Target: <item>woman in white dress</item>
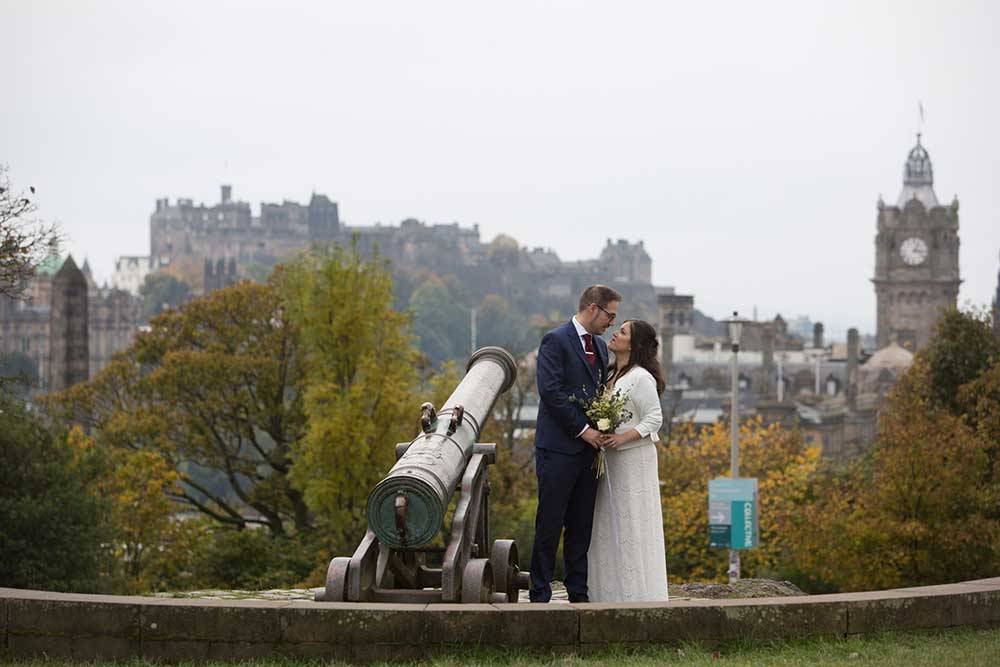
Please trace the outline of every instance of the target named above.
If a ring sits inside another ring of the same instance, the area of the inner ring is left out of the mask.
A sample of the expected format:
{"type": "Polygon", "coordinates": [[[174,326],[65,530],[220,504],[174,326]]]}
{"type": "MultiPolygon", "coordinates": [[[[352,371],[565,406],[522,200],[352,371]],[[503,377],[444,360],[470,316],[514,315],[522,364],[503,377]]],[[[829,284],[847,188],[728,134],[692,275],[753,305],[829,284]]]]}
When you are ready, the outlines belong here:
{"type": "Polygon", "coordinates": [[[590,602],[640,602],[668,600],[667,575],[656,444],[662,419],[659,397],[665,387],[658,359],[658,344],[654,328],[642,320],[628,320],[613,335],[608,347],[615,355],[609,383],[628,398],[625,407],[633,417],[603,439],[607,465],[606,474],[599,480],[591,542],[588,554],[588,589],[590,602]]]}

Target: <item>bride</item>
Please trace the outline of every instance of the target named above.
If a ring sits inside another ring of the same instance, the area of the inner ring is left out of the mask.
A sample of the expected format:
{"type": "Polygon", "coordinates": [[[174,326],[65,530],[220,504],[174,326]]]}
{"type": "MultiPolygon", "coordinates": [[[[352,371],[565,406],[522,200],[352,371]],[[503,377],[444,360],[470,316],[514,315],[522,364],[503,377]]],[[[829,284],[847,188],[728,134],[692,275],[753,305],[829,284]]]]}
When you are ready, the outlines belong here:
{"type": "Polygon", "coordinates": [[[668,601],[664,538],[656,448],[662,418],[659,396],[665,388],[658,359],[658,344],[654,327],[642,320],[627,320],[613,335],[608,347],[615,355],[608,383],[628,398],[625,407],[633,416],[612,434],[604,436],[602,444],[606,449],[607,472],[599,479],[591,543],[588,555],[588,587],[590,602],[619,602],[668,601]]]}

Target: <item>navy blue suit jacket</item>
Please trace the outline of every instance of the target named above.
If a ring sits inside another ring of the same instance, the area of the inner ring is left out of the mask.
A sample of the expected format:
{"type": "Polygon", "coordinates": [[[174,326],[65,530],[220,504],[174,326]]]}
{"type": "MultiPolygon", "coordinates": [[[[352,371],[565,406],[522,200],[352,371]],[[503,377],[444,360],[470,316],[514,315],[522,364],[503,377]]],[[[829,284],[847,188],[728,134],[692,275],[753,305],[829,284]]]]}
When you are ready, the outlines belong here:
{"type": "Polygon", "coordinates": [[[535,447],[567,454],[577,454],[594,450],[577,436],[588,423],[583,407],[577,403],[569,401],[570,395],[582,399],[595,397],[599,386],[605,383],[608,363],[608,351],[605,342],[598,336],[592,337],[598,361],[592,370],[573,322],[570,321],[544,335],[539,348],[536,371],[536,380],[540,400],[536,424],[535,447]]]}

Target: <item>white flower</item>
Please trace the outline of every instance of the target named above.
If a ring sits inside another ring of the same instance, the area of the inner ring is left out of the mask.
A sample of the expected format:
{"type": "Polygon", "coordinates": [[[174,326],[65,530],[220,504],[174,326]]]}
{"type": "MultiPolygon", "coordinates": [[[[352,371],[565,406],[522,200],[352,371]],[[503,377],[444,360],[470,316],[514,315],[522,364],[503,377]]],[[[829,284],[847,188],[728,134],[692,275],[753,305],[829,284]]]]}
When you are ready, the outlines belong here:
{"type": "Polygon", "coordinates": [[[611,426],[611,420],[608,418],[602,418],[597,421],[597,426],[598,430],[604,432],[610,430],[611,426]]]}

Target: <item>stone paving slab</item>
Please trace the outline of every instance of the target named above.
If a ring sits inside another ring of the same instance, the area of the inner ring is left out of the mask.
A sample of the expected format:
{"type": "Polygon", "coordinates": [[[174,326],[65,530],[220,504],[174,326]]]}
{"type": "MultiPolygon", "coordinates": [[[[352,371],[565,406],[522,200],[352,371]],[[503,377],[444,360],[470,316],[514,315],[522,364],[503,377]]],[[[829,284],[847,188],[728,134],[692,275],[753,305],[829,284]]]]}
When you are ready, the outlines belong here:
{"type": "MultiPolygon", "coordinates": [[[[320,587],[301,589],[296,588],[286,589],[274,589],[261,591],[208,589],[182,592],[157,593],[152,596],[158,599],[171,600],[175,599],[186,600],[234,600],[313,601],[316,594],[325,590],[320,587]]],[[[568,603],[568,594],[561,582],[555,581],[552,586],[552,594],[551,603],[568,603]]],[[[671,592],[670,600],[711,599],[687,595],[677,595],[671,592]]],[[[528,590],[520,590],[518,602],[523,603],[529,602],[528,590]]]]}

